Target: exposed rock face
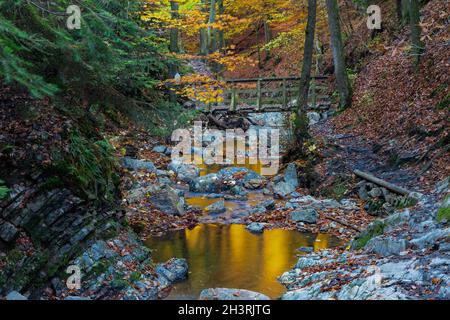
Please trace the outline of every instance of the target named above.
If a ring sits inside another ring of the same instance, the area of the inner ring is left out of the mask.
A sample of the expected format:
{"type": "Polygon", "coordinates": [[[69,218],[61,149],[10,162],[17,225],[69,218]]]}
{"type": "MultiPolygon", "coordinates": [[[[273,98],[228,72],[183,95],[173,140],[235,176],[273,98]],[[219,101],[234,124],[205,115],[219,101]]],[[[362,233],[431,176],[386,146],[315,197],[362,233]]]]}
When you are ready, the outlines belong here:
{"type": "Polygon", "coordinates": [[[13,188],[6,199],[0,203],[0,243],[7,243],[14,247],[16,242],[20,239],[20,247],[6,252],[5,263],[0,273],[0,294],[5,294],[12,290],[21,290],[38,278],[42,282],[52,277],[59,271],[66,268],[67,261],[82,250],[88,238],[95,236],[105,236],[116,232],[119,222],[122,218],[122,212],[106,208],[91,207],[88,202],[77,197],[69,189],[54,189],[49,191],[39,187],[38,183],[36,187],[29,187],[24,185],[13,188]],[[24,255],[23,251],[28,251],[32,255],[24,255]]]}
{"type": "Polygon", "coordinates": [[[268,296],[257,292],[241,289],[217,288],[213,288],[209,289],[202,290],[200,294],[199,300],[271,300],[268,296]]]}
{"type": "Polygon", "coordinates": [[[326,250],[301,257],[294,268],[281,276],[278,280],[287,287],[288,292],[281,297],[287,300],[298,300],[337,299],[341,300],[390,299],[450,299],[450,279],[448,272],[450,265],[450,229],[447,224],[437,221],[435,214],[439,206],[435,197],[429,196],[420,201],[421,205],[409,210],[400,211],[384,219],[375,221],[352,242],[352,249],[363,249],[356,251],[340,252],[336,250],[326,250]],[[355,268],[347,268],[350,260],[355,268]]]}
{"type": "MultiPolygon", "coordinates": [[[[150,251],[146,249],[133,233],[126,232],[108,241],[99,240],[92,243],[90,247],[69,264],[79,266],[82,272],[81,289],[69,292],[66,287],[62,285],[60,295],[71,294],[65,299],[74,300],[113,299],[134,300],[154,300],[162,297],[166,289],[175,282],[186,279],[188,267],[185,259],[172,259],[153,268],[150,251]]],[[[52,285],[54,286],[60,282],[57,278],[53,278],[52,285]]]]}

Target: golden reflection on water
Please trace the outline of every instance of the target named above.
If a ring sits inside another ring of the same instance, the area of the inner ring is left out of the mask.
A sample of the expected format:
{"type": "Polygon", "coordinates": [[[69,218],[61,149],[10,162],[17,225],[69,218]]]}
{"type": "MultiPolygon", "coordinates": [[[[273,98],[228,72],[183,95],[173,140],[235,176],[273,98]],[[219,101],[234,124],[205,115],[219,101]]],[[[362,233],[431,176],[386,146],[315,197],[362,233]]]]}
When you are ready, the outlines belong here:
{"type": "Polygon", "coordinates": [[[298,259],[296,249],[303,246],[314,247],[315,250],[338,245],[338,240],[331,236],[323,234],[303,234],[298,232],[278,229],[272,230],[266,230],[261,234],[253,234],[247,231],[243,225],[201,224],[190,230],[184,230],[171,233],[161,237],[150,238],[145,242],[149,248],[154,249],[153,256],[157,262],[163,262],[173,257],[186,258],[189,266],[189,279],[176,285],[169,298],[197,298],[201,290],[207,288],[221,287],[246,289],[261,292],[275,299],[286,290],[276,280],[279,276],[293,267],[298,259]]]}

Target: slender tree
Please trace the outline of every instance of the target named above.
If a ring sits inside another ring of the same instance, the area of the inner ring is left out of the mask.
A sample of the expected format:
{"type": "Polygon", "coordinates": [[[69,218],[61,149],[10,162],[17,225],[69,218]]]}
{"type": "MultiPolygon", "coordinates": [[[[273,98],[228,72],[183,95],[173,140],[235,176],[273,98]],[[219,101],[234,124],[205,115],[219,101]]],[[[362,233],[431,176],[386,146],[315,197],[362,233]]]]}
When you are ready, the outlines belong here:
{"type": "Polygon", "coordinates": [[[304,138],[308,136],[308,121],[306,113],[308,98],[308,93],[310,84],[314,45],[315,32],[316,20],[317,0],[308,0],[308,12],[307,23],[305,31],[305,38],[303,59],[303,63],[300,82],[298,102],[297,119],[295,128],[296,130],[296,137],[297,143],[301,143],[304,138]]]}
{"type": "MultiPolygon", "coordinates": [[[[174,53],[178,53],[180,52],[179,43],[179,30],[176,28],[171,28],[170,31],[170,35],[169,50],[174,53]]],[[[172,1],[170,2],[171,10],[171,17],[174,21],[179,19],[179,5],[177,1],[172,1]]],[[[171,77],[173,77],[178,73],[178,69],[176,65],[174,64],[170,64],[169,67],[169,73],[171,77]]],[[[175,92],[171,91],[170,94],[170,98],[169,96],[171,102],[176,102],[177,98],[175,92]]]]}
{"type": "Polygon", "coordinates": [[[215,23],[216,19],[216,0],[210,0],[210,6],[209,19],[208,21],[209,25],[207,31],[207,45],[209,53],[215,52],[217,50],[217,46],[216,41],[214,29],[212,25],[213,24],[215,23]]]}
{"type": "MultiPolygon", "coordinates": [[[[224,30],[222,29],[218,30],[217,31],[217,37],[218,45],[218,49],[221,50],[225,47],[224,30]]],[[[222,16],[224,13],[224,0],[217,0],[218,4],[218,12],[219,16],[222,16]]]]}
{"type": "MultiPolygon", "coordinates": [[[[200,55],[204,55],[205,56],[208,54],[207,31],[205,28],[201,28],[199,33],[200,39],[200,55]]],[[[201,3],[201,11],[206,14],[207,10],[206,0],[202,0],[201,3]]]]}
{"type": "Polygon", "coordinates": [[[331,44],[334,66],[334,70],[336,78],[337,87],[340,99],[339,104],[340,108],[345,108],[351,106],[351,88],[346,69],[342,37],[340,23],[339,7],[338,6],[337,0],[326,0],[326,3],[328,15],[328,22],[331,38],[331,44]]]}
{"type": "Polygon", "coordinates": [[[302,70],[301,75],[299,96],[298,103],[298,109],[299,115],[305,111],[307,106],[309,88],[311,77],[311,72],[313,56],[314,46],[315,31],[316,19],[316,14],[317,0],[308,0],[308,12],[307,23],[305,31],[305,36],[304,49],[302,70]]]}
{"type": "MultiPolygon", "coordinates": [[[[170,41],[169,48],[171,52],[178,53],[180,52],[179,43],[179,32],[178,28],[171,28],[170,31],[170,41]]],[[[179,6],[178,2],[174,1],[170,1],[171,9],[171,17],[174,21],[179,19],[179,6]]]]}
{"type": "Polygon", "coordinates": [[[418,67],[420,62],[420,58],[424,50],[424,45],[421,40],[420,13],[420,7],[419,0],[409,0],[409,18],[411,33],[411,39],[412,53],[414,57],[414,63],[416,70],[418,67]]]}

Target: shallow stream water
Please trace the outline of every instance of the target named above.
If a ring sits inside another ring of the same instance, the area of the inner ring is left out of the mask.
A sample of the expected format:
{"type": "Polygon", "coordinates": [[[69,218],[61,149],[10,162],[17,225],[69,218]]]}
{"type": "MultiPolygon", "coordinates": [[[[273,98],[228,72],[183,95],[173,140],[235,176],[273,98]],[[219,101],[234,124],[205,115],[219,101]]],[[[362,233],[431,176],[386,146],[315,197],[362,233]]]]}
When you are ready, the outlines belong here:
{"type": "Polygon", "coordinates": [[[163,236],[150,238],[146,241],[146,245],[154,250],[153,257],[156,262],[163,262],[173,257],[186,258],[189,266],[189,275],[186,281],[176,284],[168,299],[197,299],[202,289],[223,287],[245,289],[260,292],[276,299],[286,291],[284,287],[277,282],[277,278],[294,266],[298,259],[298,247],[311,247],[315,250],[331,247],[339,244],[339,240],[332,236],[324,234],[310,234],[280,229],[266,230],[261,234],[254,234],[245,229],[244,225],[233,224],[229,225],[221,224],[201,224],[190,230],[187,229],[169,233],[163,236]]]}

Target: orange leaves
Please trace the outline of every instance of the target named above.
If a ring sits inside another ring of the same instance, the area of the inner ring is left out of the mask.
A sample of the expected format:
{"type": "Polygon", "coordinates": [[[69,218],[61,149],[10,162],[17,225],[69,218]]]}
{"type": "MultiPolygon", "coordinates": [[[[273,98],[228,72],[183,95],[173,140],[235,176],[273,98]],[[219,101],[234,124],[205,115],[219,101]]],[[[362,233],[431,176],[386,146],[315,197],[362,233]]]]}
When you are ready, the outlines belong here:
{"type": "Polygon", "coordinates": [[[192,74],[181,77],[181,82],[177,82],[173,79],[167,80],[164,84],[172,88],[172,90],[176,90],[177,94],[182,95],[205,104],[208,104],[218,102],[223,102],[223,88],[225,87],[225,83],[222,82],[209,77],[205,75],[195,74],[192,74]]]}

